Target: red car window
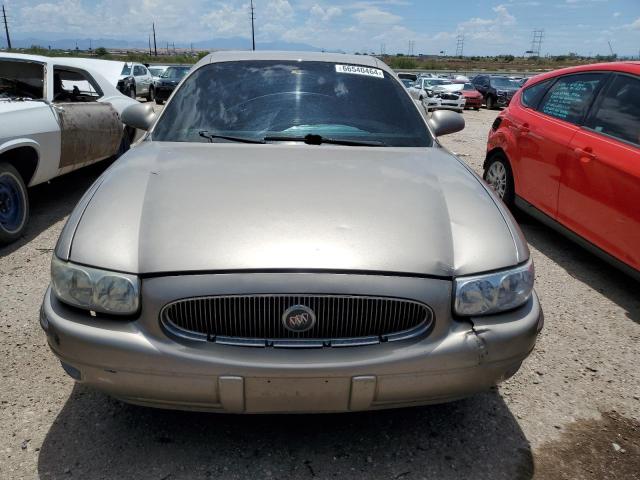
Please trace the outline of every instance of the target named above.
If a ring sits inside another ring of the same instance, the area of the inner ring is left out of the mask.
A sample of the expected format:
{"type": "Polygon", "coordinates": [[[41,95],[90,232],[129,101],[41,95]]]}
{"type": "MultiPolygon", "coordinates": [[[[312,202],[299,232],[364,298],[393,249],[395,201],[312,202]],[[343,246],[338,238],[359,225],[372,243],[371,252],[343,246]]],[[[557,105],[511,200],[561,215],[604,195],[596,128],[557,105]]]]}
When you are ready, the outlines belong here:
{"type": "Polygon", "coordinates": [[[551,84],[556,79],[549,79],[531,86],[523,90],[521,97],[522,104],[527,107],[533,108],[535,109],[547,91],[547,90],[551,84]]]}
{"type": "Polygon", "coordinates": [[[588,126],[596,131],[640,146],[640,79],[625,75],[616,75],[600,99],[596,107],[596,111],[588,122],[588,126]]]}
{"type": "Polygon", "coordinates": [[[556,82],[550,89],[542,101],[538,110],[547,115],[575,124],[580,124],[591,104],[601,83],[605,79],[605,74],[601,73],[588,73],[584,74],[569,75],[559,78],[556,82]]]}

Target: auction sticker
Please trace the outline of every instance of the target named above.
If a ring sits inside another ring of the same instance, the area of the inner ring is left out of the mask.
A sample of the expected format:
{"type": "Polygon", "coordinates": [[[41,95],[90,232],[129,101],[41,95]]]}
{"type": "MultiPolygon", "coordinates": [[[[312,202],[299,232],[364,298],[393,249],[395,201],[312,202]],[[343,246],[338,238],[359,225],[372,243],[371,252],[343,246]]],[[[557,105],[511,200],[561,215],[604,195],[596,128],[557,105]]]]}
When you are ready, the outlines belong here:
{"type": "Polygon", "coordinates": [[[344,73],[369,76],[380,78],[384,78],[384,74],[382,70],[363,66],[345,65],[338,65],[340,64],[336,65],[335,64],[336,72],[340,73],[344,73]]]}

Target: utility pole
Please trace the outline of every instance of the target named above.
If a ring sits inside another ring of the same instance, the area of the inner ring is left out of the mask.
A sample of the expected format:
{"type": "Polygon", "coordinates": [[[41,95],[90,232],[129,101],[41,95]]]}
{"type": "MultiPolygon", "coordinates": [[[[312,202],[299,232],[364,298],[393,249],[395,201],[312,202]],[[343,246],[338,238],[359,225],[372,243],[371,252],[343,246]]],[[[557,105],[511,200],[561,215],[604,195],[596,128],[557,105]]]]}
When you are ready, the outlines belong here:
{"type": "Polygon", "coordinates": [[[255,29],[254,24],[255,16],[254,11],[253,0],[251,0],[250,9],[251,7],[251,17],[252,37],[252,50],[254,51],[256,50],[255,45],[255,29]]]}
{"type": "Polygon", "coordinates": [[[408,56],[413,56],[415,43],[414,41],[410,40],[408,43],[408,56]]]}
{"type": "Polygon", "coordinates": [[[155,28],[155,24],[154,22],[152,23],[153,35],[154,53],[157,58],[158,55],[157,51],[156,36],[155,28]]]}
{"type": "Polygon", "coordinates": [[[166,50],[168,56],[170,54],[169,47],[169,42],[167,42],[166,45],[166,50]]]}
{"type": "Polygon", "coordinates": [[[6,35],[8,50],[12,49],[9,32],[8,28],[8,24],[6,14],[5,7],[3,3],[2,10],[4,23],[6,35]]]}
{"type": "Polygon", "coordinates": [[[529,51],[525,52],[533,56],[540,57],[541,47],[544,36],[544,29],[534,30],[533,33],[531,48],[529,51]]]}
{"type": "Polygon", "coordinates": [[[463,56],[464,46],[464,34],[460,34],[457,36],[456,55],[457,57],[461,57],[463,56]]]}
{"type": "Polygon", "coordinates": [[[152,55],[151,42],[151,35],[150,33],[148,37],[149,43],[149,53],[150,57],[152,55]]]}
{"type": "Polygon", "coordinates": [[[385,43],[381,43],[380,54],[382,56],[384,56],[386,53],[386,45],[385,43]]]}
{"type": "Polygon", "coordinates": [[[611,53],[611,57],[615,57],[616,56],[613,49],[610,41],[608,41],[608,45],[611,53]]]}
{"type": "Polygon", "coordinates": [[[173,51],[174,55],[176,55],[175,42],[173,42],[173,51]]]}

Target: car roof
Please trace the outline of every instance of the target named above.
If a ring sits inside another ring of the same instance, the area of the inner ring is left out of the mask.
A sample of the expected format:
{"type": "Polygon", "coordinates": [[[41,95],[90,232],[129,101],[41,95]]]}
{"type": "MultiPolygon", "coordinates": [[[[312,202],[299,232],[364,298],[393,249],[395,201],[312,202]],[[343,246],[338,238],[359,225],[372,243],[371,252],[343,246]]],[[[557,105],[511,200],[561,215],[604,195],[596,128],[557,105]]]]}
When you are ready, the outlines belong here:
{"type": "Polygon", "coordinates": [[[220,51],[214,52],[206,56],[194,66],[195,70],[206,64],[212,63],[238,61],[255,60],[310,61],[315,61],[342,64],[351,64],[360,65],[383,69],[393,74],[391,69],[385,64],[372,56],[362,55],[354,55],[337,53],[315,52],[270,51],[220,51]]]}
{"type": "Polygon", "coordinates": [[[93,73],[98,73],[104,77],[115,86],[124,65],[129,62],[108,60],[73,57],[51,57],[35,55],[2,52],[0,55],[0,60],[4,59],[26,61],[42,63],[50,67],[55,66],[77,68],[89,70],[93,73]]]}
{"type": "Polygon", "coordinates": [[[527,82],[527,86],[558,76],[576,73],[595,71],[607,71],[640,74],[640,61],[621,61],[615,62],[598,63],[569,67],[540,74],[533,77],[527,82]]]}

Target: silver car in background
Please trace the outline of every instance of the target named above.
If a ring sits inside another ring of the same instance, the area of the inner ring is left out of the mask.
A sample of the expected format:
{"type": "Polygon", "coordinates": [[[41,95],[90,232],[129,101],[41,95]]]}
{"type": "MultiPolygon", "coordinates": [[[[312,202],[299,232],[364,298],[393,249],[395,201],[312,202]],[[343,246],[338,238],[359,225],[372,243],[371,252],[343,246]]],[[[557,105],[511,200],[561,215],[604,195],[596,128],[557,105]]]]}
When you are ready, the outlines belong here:
{"type": "Polygon", "coordinates": [[[484,390],[514,374],[533,348],[544,320],[533,286],[534,272],[527,245],[515,221],[492,191],[464,163],[440,146],[435,137],[462,129],[465,121],[454,112],[436,112],[427,120],[392,71],[376,58],[338,54],[255,52],[217,52],[202,59],[185,78],[157,119],[149,105],[133,105],[122,114],[126,124],[149,130],[144,139],[96,180],[68,219],[53,255],[51,285],[44,297],[40,320],[51,348],[72,378],[128,402],[157,407],[243,413],[353,411],[446,402],[484,390]]]}

